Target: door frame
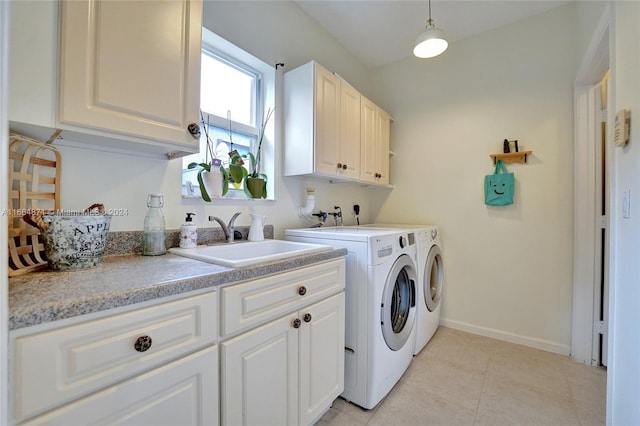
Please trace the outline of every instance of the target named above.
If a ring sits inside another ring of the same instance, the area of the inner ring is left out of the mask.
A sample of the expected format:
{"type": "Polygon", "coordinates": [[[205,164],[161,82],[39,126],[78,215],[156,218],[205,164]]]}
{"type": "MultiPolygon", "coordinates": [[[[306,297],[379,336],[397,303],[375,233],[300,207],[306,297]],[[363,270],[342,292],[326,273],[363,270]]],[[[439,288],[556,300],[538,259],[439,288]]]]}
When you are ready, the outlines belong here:
{"type": "MultiPolygon", "coordinates": [[[[0,1],[0,166],[0,170],[6,170],[5,180],[8,178],[8,124],[7,120],[8,58],[9,2],[0,1]]],[[[3,261],[0,265],[0,424],[8,424],[8,311],[8,263],[3,261]]],[[[8,253],[8,215],[1,215],[0,224],[0,258],[7,259],[8,253]]],[[[0,188],[0,208],[4,209],[8,208],[8,189],[4,183],[0,188]]]]}
{"type": "MultiPolygon", "coordinates": [[[[597,237],[594,231],[600,222],[600,215],[596,215],[596,147],[596,114],[592,88],[600,82],[610,66],[610,8],[608,5],[597,25],[575,82],[574,99],[574,255],[573,298],[571,356],[576,361],[588,364],[596,364],[600,361],[592,358],[594,343],[594,327],[596,298],[595,294],[599,279],[595,265],[597,237]]],[[[611,156],[607,147],[606,169],[610,170],[611,156]]],[[[607,216],[605,227],[610,230],[610,220],[607,216]]],[[[606,193],[611,194],[609,181],[606,193]]],[[[610,124],[610,114],[608,114],[607,128],[610,124]]]]}

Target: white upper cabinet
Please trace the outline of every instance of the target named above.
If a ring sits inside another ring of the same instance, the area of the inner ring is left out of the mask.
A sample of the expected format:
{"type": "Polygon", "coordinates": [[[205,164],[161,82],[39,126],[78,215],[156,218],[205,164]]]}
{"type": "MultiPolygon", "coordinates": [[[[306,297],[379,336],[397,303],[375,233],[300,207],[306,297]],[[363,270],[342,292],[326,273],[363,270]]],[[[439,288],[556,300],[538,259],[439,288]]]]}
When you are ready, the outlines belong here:
{"type": "Polygon", "coordinates": [[[325,173],[330,175],[334,175],[341,172],[341,167],[338,171],[337,165],[340,157],[340,108],[341,96],[340,91],[341,81],[335,76],[328,71],[318,65],[315,69],[315,114],[313,114],[315,118],[315,170],[320,173],[325,173]]]}
{"type": "Polygon", "coordinates": [[[388,185],[388,159],[389,143],[387,135],[386,143],[381,143],[379,125],[380,109],[361,95],[344,80],[313,61],[286,73],[284,78],[285,108],[285,154],[284,175],[289,176],[315,176],[335,180],[361,182],[388,185]],[[379,161],[384,157],[388,158],[386,162],[379,161]],[[371,173],[372,177],[368,178],[367,173],[371,173]]]}
{"type": "Polygon", "coordinates": [[[360,177],[362,181],[385,185],[389,184],[389,159],[390,137],[390,116],[376,105],[364,97],[361,97],[361,172],[360,177]]]}
{"type": "Polygon", "coordinates": [[[9,115],[11,128],[42,140],[55,128],[62,129],[65,142],[91,144],[102,150],[138,153],[142,155],[176,157],[198,151],[199,141],[188,130],[189,123],[199,123],[199,107],[202,7],[202,0],[160,1],[88,1],[28,2],[28,6],[17,3],[11,12],[11,28],[10,65],[12,70],[9,115]]]}
{"type": "Polygon", "coordinates": [[[340,158],[338,163],[342,163],[341,174],[352,179],[358,179],[360,172],[360,140],[361,98],[359,93],[345,82],[341,82],[341,103],[340,146],[340,158]]]}
{"type": "Polygon", "coordinates": [[[378,147],[376,151],[379,155],[376,164],[379,172],[377,183],[384,185],[388,185],[390,183],[389,170],[390,146],[390,128],[392,119],[386,112],[378,108],[378,147]]]}
{"type": "Polygon", "coordinates": [[[376,182],[376,173],[378,173],[376,165],[376,160],[378,156],[376,152],[377,120],[377,106],[367,99],[362,96],[361,103],[361,134],[362,138],[361,151],[361,179],[365,181],[372,182],[376,182]]]}

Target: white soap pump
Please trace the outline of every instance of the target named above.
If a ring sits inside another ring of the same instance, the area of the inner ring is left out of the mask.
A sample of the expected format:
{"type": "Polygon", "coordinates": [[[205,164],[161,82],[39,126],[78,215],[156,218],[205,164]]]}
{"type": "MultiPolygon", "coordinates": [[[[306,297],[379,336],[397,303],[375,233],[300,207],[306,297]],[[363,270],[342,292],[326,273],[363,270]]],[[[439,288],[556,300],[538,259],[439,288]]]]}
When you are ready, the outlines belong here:
{"type": "Polygon", "coordinates": [[[193,220],[191,216],[195,216],[195,213],[187,213],[186,215],[185,223],[181,225],[180,232],[180,239],[179,246],[182,248],[195,248],[197,245],[197,226],[193,222],[193,220]]]}

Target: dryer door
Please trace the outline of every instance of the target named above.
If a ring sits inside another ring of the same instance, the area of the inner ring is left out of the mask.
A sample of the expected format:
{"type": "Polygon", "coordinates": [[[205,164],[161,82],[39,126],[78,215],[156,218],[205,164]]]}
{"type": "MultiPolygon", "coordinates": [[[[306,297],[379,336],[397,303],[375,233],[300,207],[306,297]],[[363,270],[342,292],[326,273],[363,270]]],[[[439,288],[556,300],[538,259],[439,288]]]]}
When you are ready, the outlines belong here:
{"type": "Polygon", "coordinates": [[[403,254],[394,262],[386,281],[383,293],[381,307],[381,323],[384,340],[389,348],[395,351],[402,349],[410,337],[415,320],[416,284],[416,275],[414,263],[408,255],[403,254]]]}
{"type": "Polygon", "coordinates": [[[436,245],[433,245],[429,252],[425,264],[423,283],[422,282],[423,288],[424,302],[430,312],[433,312],[438,306],[440,302],[444,277],[444,267],[440,248],[436,245]]]}

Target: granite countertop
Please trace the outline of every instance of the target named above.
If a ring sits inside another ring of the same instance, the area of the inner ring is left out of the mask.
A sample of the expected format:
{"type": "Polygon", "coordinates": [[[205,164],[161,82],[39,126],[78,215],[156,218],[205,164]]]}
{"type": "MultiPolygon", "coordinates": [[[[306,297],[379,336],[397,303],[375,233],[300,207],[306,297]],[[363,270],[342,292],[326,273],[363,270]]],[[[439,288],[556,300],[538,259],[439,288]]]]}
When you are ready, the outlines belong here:
{"type": "Polygon", "coordinates": [[[60,320],[201,289],[212,288],[224,284],[252,279],[312,264],[345,256],[347,249],[335,249],[324,252],[294,257],[247,267],[233,268],[203,262],[171,254],[156,256],[126,255],[105,257],[102,264],[94,268],[67,272],[52,271],[34,272],[9,279],[9,330],[60,320]]]}

